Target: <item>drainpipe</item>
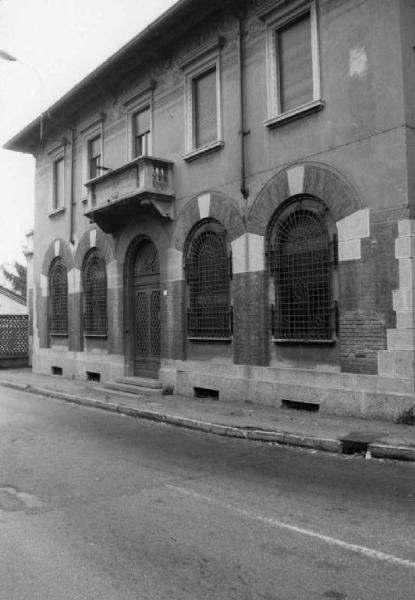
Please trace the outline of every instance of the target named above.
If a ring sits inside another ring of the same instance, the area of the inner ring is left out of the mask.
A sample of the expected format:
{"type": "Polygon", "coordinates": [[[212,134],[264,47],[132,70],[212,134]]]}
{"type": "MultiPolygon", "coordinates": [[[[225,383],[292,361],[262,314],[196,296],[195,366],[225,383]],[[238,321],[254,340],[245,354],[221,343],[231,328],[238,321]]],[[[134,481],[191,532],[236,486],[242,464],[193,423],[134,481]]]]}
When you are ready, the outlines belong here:
{"type": "Polygon", "coordinates": [[[244,94],[243,51],[243,30],[242,26],[243,18],[240,14],[238,16],[238,64],[239,93],[240,113],[240,128],[239,132],[240,140],[240,156],[241,166],[240,170],[241,184],[240,190],[243,197],[246,201],[249,195],[249,190],[246,186],[245,146],[245,137],[251,132],[245,130],[245,117],[244,94]]]}
{"type": "Polygon", "coordinates": [[[71,147],[70,176],[70,193],[69,216],[69,240],[72,245],[74,245],[74,168],[75,156],[74,141],[75,139],[74,128],[71,128],[71,138],[70,143],[71,147]]]}

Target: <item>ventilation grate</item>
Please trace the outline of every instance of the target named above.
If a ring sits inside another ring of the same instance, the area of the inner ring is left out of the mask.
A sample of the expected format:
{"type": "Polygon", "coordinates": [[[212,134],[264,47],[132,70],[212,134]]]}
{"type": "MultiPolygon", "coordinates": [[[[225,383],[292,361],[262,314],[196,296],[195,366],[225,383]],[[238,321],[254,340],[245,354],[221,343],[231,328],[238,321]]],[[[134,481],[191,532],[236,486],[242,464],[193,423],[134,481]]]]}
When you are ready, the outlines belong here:
{"type": "Polygon", "coordinates": [[[194,397],[197,398],[219,400],[219,392],[220,391],[207,388],[197,387],[193,387],[194,393],[194,397]]]}
{"type": "Polygon", "coordinates": [[[283,399],[282,402],[283,407],[286,408],[311,412],[319,412],[319,404],[315,403],[305,402],[299,401],[295,401],[283,399]]]}

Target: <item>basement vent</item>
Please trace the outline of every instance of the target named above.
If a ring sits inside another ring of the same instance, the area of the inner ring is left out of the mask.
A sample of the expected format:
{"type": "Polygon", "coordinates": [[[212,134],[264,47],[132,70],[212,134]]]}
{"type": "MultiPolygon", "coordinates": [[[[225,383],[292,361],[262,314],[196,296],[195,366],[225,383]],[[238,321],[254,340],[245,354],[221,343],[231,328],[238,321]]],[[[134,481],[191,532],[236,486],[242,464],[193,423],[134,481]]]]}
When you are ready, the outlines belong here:
{"type": "Polygon", "coordinates": [[[286,408],[311,412],[319,412],[319,404],[299,401],[295,401],[283,399],[282,402],[283,407],[286,408]]]}
{"type": "Polygon", "coordinates": [[[97,372],[87,371],[86,372],[87,380],[90,381],[96,382],[100,382],[101,374],[97,372]]]}
{"type": "Polygon", "coordinates": [[[203,398],[208,399],[219,400],[219,392],[220,391],[211,389],[199,387],[195,387],[193,388],[194,392],[194,397],[197,398],[203,398]]]}
{"type": "Polygon", "coordinates": [[[63,371],[62,367],[54,366],[52,366],[51,369],[53,375],[57,375],[61,376],[63,375],[63,371]]]}

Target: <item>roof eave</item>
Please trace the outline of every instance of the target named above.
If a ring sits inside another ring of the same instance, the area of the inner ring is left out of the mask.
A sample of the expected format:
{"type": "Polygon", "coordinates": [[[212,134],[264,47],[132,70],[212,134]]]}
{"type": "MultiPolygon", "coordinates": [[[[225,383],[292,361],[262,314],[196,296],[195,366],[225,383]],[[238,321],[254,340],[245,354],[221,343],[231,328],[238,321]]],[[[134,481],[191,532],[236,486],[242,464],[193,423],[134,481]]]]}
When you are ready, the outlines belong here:
{"type": "Polygon", "coordinates": [[[127,75],[132,69],[142,63],[154,54],[154,46],[156,37],[158,48],[164,47],[174,41],[184,31],[195,25],[190,18],[184,18],[186,11],[192,8],[193,21],[198,22],[215,11],[220,3],[213,0],[207,3],[203,0],[179,0],[136,36],[101,64],[29,124],[4,144],[3,148],[14,151],[33,153],[40,144],[41,121],[43,121],[43,130],[46,131],[47,127],[65,118],[65,110],[67,115],[72,114],[99,92],[105,82],[118,80],[127,75]],[[124,73],[118,67],[127,60],[131,61],[130,69],[124,73]],[[165,28],[169,28],[162,40],[160,35],[165,28]],[[151,40],[152,48],[148,46],[146,51],[145,47],[151,40]],[[200,5],[200,10],[194,9],[200,5]],[[176,29],[173,25],[177,22],[176,29]],[[138,51],[142,48],[143,52],[138,51]]]}

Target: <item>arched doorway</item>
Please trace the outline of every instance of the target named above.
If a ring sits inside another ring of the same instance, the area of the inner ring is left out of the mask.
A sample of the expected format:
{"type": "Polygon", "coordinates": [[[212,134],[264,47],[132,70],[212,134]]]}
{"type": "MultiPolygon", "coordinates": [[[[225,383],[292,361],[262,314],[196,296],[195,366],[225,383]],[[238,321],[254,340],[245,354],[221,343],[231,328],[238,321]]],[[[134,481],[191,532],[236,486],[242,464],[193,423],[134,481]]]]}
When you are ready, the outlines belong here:
{"type": "Polygon", "coordinates": [[[133,374],[137,376],[157,378],[160,367],[160,265],[158,252],[153,242],[148,239],[143,239],[135,246],[130,264],[130,294],[132,344],[133,374]]]}

